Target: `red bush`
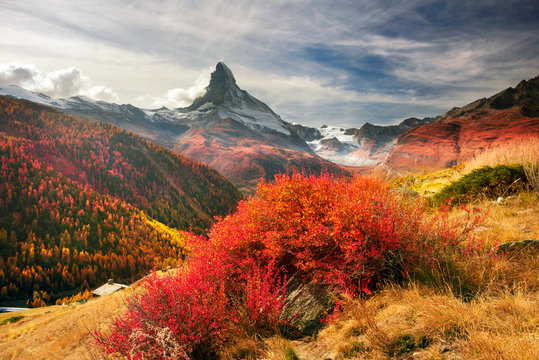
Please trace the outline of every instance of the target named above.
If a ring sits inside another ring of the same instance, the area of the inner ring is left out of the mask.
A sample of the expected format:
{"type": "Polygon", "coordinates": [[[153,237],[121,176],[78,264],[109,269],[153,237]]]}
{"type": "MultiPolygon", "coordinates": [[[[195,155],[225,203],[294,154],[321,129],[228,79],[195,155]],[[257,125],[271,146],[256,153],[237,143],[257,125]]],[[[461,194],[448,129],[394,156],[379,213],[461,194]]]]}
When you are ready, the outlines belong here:
{"type": "Polygon", "coordinates": [[[357,177],[353,179],[336,179],[329,175],[306,177],[300,174],[276,176],[275,183],[260,183],[256,196],[239,204],[237,212],[216,224],[210,234],[211,241],[215,244],[224,244],[235,259],[256,258],[263,262],[273,261],[289,274],[299,270],[311,278],[330,280],[345,286],[349,290],[355,291],[358,285],[375,284],[384,273],[395,270],[394,265],[401,267],[417,250],[417,241],[423,213],[422,205],[410,206],[399,197],[389,191],[389,187],[375,178],[357,177]]]}
{"type": "Polygon", "coordinates": [[[409,201],[402,195],[391,192],[388,186],[374,178],[336,179],[329,175],[317,177],[296,174],[277,176],[274,183],[261,182],[255,196],[240,203],[236,213],[220,220],[211,231],[209,240],[193,236],[188,243],[190,253],[189,268],[182,269],[175,277],[152,276],[143,286],[145,290],[128,303],[129,312],[114,324],[110,336],[98,335],[99,342],[110,352],[118,352],[133,359],[152,358],[207,358],[234,334],[244,332],[265,334],[274,330],[284,301],[283,282],[286,277],[299,271],[308,279],[327,281],[339,286],[341,290],[356,293],[360,291],[369,292],[381,281],[391,277],[404,277],[419,258],[429,260],[432,245],[453,246],[467,237],[468,232],[477,225],[477,217],[464,225],[449,221],[447,212],[425,219],[422,201],[409,201]]]}
{"type": "Polygon", "coordinates": [[[96,333],[97,342],[108,353],[118,353],[131,359],[212,359],[220,347],[234,335],[244,332],[265,334],[275,329],[284,301],[284,296],[282,283],[270,264],[263,266],[257,266],[253,259],[245,259],[240,263],[231,263],[227,257],[215,257],[212,248],[206,240],[192,237],[192,246],[197,246],[200,256],[191,259],[188,267],[184,267],[172,276],[152,274],[142,284],[142,289],[128,301],[126,314],[113,323],[108,333],[96,333]]]}

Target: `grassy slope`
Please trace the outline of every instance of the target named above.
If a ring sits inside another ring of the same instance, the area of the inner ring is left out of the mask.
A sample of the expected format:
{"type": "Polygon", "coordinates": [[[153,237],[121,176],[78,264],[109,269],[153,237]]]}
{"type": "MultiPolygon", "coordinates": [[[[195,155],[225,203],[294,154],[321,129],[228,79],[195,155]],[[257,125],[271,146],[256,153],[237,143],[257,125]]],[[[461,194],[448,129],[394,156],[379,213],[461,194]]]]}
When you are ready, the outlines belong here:
{"type": "Polygon", "coordinates": [[[25,317],[14,324],[0,325],[0,359],[71,359],[76,360],[81,359],[92,359],[93,348],[91,335],[88,329],[97,329],[103,326],[115,316],[120,314],[124,308],[123,298],[128,294],[124,292],[100,298],[93,299],[81,305],[57,306],[51,306],[14,313],[6,313],[0,314],[0,322],[16,315],[21,315],[25,317]]]}
{"type": "MultiPolygon", "coordinates": [[[[136,289],[137,285],[145,279],[141,279],[128,289],[106,296],[92,298],[85,302],[66,305],[57,305],[9,313],[0,313],[0,324],[7,319],[17,316],[25,316],[16,322],[0,326],[0,359],[30,359],[41,360],[60,359],[81,360],[106,358],[94,345],[91,333],[97,330],[104,330],[112,320],[126,310],[125,301],[136,289]]],[[[166,273],[158,272],[164,276],[174,273],[174,268],[166,273]]]]}

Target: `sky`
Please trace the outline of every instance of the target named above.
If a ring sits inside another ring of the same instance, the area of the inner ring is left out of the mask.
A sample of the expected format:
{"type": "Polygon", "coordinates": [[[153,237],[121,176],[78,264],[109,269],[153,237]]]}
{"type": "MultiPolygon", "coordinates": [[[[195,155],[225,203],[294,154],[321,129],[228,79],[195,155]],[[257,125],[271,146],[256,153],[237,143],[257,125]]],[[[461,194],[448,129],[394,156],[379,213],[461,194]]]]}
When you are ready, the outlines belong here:
{"type": "Polygon", "coordinates": [[[233,72],[239,86],[267,104],[286,121],[312,126],[330,125],[356,128],[366,122],[377,124],[393,124],[411,116],[420,117],[440,115],[455,106],[462,106],[482,97],[488,97],[522,80],[539,76],[539,0],[483,0],[428,1],[314,0],[226,0],[80,1],[0,0],[0,86],[16,85],[58,98],[81,95],[116,103],[127,103],[146,108],[187,106],[203,92],[218,61],[224,61],[233,72]]]}

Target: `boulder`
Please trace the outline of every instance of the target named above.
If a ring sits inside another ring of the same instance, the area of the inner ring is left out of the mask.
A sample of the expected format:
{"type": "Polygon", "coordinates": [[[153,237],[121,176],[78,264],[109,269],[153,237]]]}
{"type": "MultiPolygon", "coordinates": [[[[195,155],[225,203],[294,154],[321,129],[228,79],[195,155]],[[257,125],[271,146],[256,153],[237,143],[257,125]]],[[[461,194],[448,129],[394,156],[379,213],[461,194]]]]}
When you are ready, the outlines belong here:
{"type": "Polygon", "coordinates": [[[321,320],[333,311],[335,304],[335,299],[333,287],[327,284],[312,281],[306,282],[299,274],[295,274],[287,283],[287,296],[281,317],[300,331],[304,335],[311,336],[317,333],[322,326],[321,320]]]}
{"type": "Polygon", "coordinates": [[[517,252],[521,251],[525,249],[530,250],[539,250],[539,240],[522,240],[520,241],[516,241],[504,243],[499,245],[496,251],[499,253],[506,253],[504,252],[510,253],[517,252]]]}

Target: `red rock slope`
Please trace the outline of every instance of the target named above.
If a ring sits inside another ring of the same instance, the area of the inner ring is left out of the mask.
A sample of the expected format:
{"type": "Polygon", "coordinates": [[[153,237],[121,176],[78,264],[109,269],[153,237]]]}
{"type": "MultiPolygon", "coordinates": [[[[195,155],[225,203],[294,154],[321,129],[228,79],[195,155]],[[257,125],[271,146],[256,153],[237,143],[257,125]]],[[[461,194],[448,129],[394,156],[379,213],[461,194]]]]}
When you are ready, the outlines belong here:
{"type": "Polygon", "coordinates": [[[521,82],[514,88],[509,88],[487,99],[483,98],[461,108],[455,108],[444,115],[437,118],[433,123],[413,129],[401,135],[398,139],[395,148],[391,151],[385,164],[390,168],[403,171],[430,171],[436,169],[440,169],[464,162],[475,154],[489,147],[515,141],[524,136],[539,135],[539,76],[530,80],[521,82]]]}

